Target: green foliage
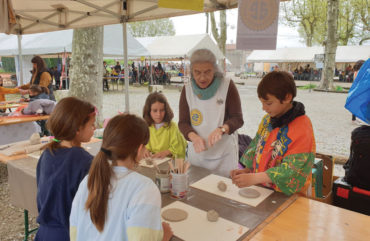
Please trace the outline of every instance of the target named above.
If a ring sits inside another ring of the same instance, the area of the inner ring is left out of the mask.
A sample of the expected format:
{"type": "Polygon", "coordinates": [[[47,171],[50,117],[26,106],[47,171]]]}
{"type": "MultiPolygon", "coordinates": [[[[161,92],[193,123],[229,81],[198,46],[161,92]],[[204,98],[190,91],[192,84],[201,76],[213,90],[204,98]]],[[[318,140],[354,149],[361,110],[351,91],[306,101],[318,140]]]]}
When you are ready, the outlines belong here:
{"type": "Polygon", "coordinates": [[[148,21],[134,22],[128,24],[128,31],[135,37],[145,37],[164,36],[171,36],[175,35],[176,32],[174,26],[173,21],[168,18],[164,18],[162,19],[152,20],[148,21]]]}
{"type": "Polygon", "coordinates": [[[308,89],[312,89],[316,88],[316,85],[314,84],[306,84],[308,85],[300,86],[299,85],[298,89],[303,89],[307,90],[308,89]]]}
{"type": "Polygon", "coordinates": [[[343,87],[339,86],[335,86],[335,91],[340,91],[340,92],[344,90],[343,87]]]}
{"type": "MultiPolygon", "coordinates": [[[[315,44],[323,45],[326,37],[327,27],[327,1],[321,0],[292,0],[281,3],[281,5],[284,15],[283,21],[290,26],[297,26],[299,34],[305,41],[307,46],[311,46],[315,44]]],[[[339,3],[339,8],[338,27],[337,31],[338,37],[338,45],[344,45],[359,43],[362,39],[370,38],[370,23],[369,18],[370,4],[370,0],[341,0],[339,3]]]]}
{"type": "Polygon", "coordinates": [[[53,67],[58,65],[58,58],[43,58],[47,68],[53,68],[53,67]]]}
{"type": "Polygon", "coordinates": [[[15,68],[15,64],[14,57],[2,57],[1,60],[2,58],[3,70],[6,72],[14,72],[12,73],[16,72],[15,68]]]}

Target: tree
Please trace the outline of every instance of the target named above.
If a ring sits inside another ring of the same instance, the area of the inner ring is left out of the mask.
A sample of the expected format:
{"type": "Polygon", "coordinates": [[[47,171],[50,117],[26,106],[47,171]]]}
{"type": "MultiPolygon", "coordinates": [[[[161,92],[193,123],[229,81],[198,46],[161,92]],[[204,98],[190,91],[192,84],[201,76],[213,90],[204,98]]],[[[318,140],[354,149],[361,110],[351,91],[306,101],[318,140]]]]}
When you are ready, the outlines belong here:
{"type": "Polygon", "coordinates": [[[360,21],[359,20],[360,23],[355,26],[357,30],[355,33],[355,37],[359,42],[359,46],[360,44],[361,46],[364,41],[370,40],[370,14],[369,16],[370,10],[370,1],[368,0],[356,0],[353,5],[354,11],[358,12],[360,21]]]}
{"type": "Polygon", "coordinates": [[[220,16],[220,23],[219,21],[220,34],[218,28],[218,27],[215,20],[214,12],[210,12],[211,22],[211,27],[213,36],[215,39],[222,53],[225,55],[226,49],[227,32],[226,14],[226,10],[221,10],[220,12],[219,10],[220,16]]]}
{"type": "Polygon", "coordinates": [[[165,19],[161,19],[146,21],[136,22],[132,22],[128,24],[128,30],[131,34],[132,36],[137,37],[144,37],[165,36],[170,36],[175,35],[176,32],[174,26],[173,21],[168,18],[163,18],[165,19]]]}
{"type": "Polygon", "coordinates": [[[90,27],[92,28],[75,29],[73,33],[72,50],[72,58],[70,64],[70,86],[69,95],[78,97],[91,103],[96,106],[99,111],[97,118],[98,123],[102,123],[102,103],[103,91],[102,87],[103,65],[103,27],[90,27]]]}
{"type": "Polygon", "coordinates": [[[325,53],[324,66],[324,70],[320,84],[320,89],[330,90],[334,89],[333,84],[333,78],[335,66],[335,62],[336,50],[338,41],[337,30],[338,17],[339,7],[339,0],[328,0],[327,11],[327,35],[325,43],[325,53]]]}
{"type": "Polygon", "coordinates": [[[307,46],[312,46],[315,35],[319,28],[321,23],[325,22],[325,11],[322,10],[326,8],[326,2],[321,0],[290,0],[292,1],[282,3],[282,7],[284,14],[284,20],[288,25],[293,27],[298,25],[300,34],[305,40],[307,46]]]}

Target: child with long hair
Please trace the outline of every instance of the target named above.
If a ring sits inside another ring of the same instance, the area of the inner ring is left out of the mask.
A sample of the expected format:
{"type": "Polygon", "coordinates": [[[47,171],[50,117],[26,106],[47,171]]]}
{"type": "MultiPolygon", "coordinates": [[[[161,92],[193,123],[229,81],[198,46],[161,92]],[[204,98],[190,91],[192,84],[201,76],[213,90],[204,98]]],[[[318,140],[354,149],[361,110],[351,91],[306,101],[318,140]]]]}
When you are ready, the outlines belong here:
{"type": "Polygon", "coordinates": [[[42,240],[65,241],[69,241],[69,217],[73,199],[82,180],[87,174],[91,164],[93,157],[81,147],[81,143],[90,141],[95,129],[95,123],[96,109],[92,104],[74,97],[68,97],[59,101],[48,120],[47,125],[48,129],[54,136],[53,141],[45,146],[45,149],[38,162],[37,169],[37,203],[39,214],[37,221],[40,225],[35,240],[42,240]]]}
{"type": "Polygon", "coordinates": [[[94,159],[88,175],[81,183],[73,202],[70,218],[70,233],[72,241],[79,240],[100,241],[143,240],[150,241],[169,240],[173,234],[167,223],[161,223],[161,197],[158,189],[152,180],[134,171],[145,151],[145,146],[149,138],[148,126],[141,118],[128,114],[116,115],[110,120],[104,131],[102,144],[100,150],[94,159]]]}
{"type": "Polygon", "coordinates": [[[180,132],[176,123],[172,121],[174,116],[173,112],[168,103],[166,98],[163,94],[156,92],[149,94],[146,100],[145,105],[143,109],[143,117],[146,121],[149,127],[150,134],[150,138],[148,143],[146,146],[147,149],[143,157],[163,158],[171,155],[175,157],[181,158],[185,158],[185,151],[187,143],[181,132],[180,132]]]}

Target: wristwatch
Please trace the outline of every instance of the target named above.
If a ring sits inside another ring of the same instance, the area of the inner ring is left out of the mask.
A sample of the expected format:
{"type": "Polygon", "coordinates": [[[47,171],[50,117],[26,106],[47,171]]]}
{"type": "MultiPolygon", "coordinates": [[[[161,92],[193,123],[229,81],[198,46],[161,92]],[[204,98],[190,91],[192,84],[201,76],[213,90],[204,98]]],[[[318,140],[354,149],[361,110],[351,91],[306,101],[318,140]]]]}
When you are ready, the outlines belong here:
{"type": "Polygon", "coordinates": [[[222,134],[225,134],[226,133],[226,129],[222,126],[220,127],[219,127],[222,132],[222,134]]]}

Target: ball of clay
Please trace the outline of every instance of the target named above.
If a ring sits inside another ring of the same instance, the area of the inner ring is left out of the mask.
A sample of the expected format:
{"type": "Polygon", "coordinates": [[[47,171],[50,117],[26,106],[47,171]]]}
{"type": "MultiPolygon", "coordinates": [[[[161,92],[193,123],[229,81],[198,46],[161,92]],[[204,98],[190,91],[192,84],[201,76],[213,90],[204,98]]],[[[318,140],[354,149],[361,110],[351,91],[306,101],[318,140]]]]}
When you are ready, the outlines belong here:
{"type": "Polygon", "coordinates": [[[170,208],[162,212],[162,218],[166,220],[167,221],[174,222],[178,222],[186,219],[188,215],[189,214],[185,211],[181,209],[175,208],[170,208]]]}
{"type": "Polygon", "coordinates": [[[40,144],[41,142],[39,133],[33,133],[30,138],[29,140],[31,145],[40,144]]]}
{"type": "Polygon", "coordinates": [[[207,213],[207,217],[208,221],[213,222],[214,222],[218,221],[219,215],[215,210],[209,210],[207,213]]]}
{"type": "Polygon", "coordinates": [[[220,191],[225,192],[227,190],[227,186],[225,182],[221,181],[219,181],[217,186],[220,191]]]}
{"type": "Polygon", "coordinates": [[[148,165],[153,165],[153,160],[151,158],[147,158],[146,160],[145,158],[145,163],[148,165]]]}

